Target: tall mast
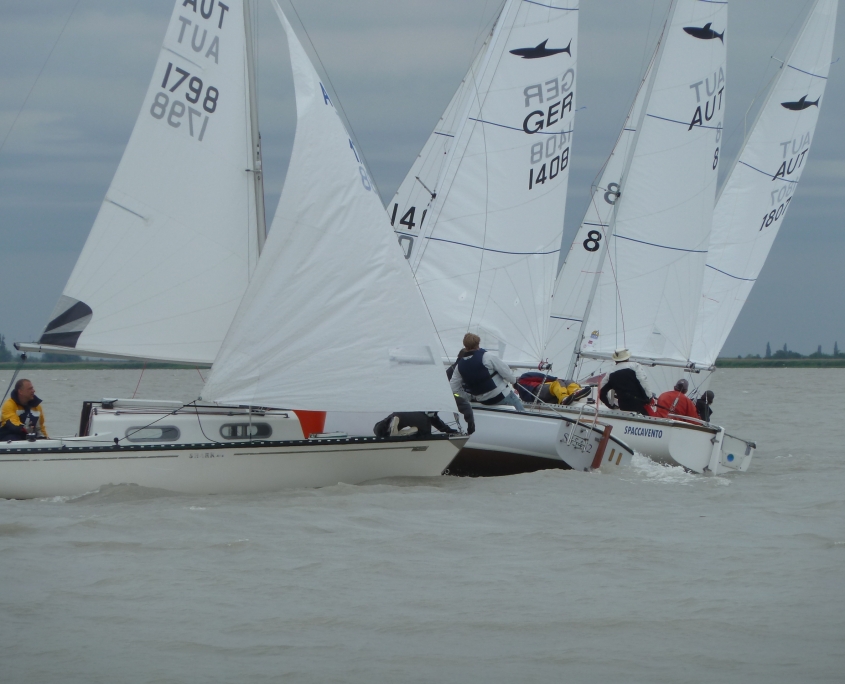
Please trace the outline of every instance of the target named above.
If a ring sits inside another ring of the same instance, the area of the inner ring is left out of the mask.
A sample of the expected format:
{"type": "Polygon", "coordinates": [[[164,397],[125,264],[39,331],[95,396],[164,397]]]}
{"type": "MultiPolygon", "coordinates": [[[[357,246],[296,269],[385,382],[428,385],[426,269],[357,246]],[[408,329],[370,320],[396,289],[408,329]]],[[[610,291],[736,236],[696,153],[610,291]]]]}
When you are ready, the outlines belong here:
{"type": "Polygon", "coordinates": [[[615,226],[619,205],[623,199],[625,184],[633,159],[644,121],[665,44],[666,31],[671,24],[673,16],[677,6],[677,0],[673,0],[663,29],[650,73],[643,105],[637,122],[633,141],[629,149],[619,184],[619,191],[608,224],[608,232],[601,253],[594,277],[590,293],[582,319],[566,376],[568,378],[573,377],[591,310],[593,304],[609,246],[610,239],[615,231],[615,226]]]}
{"type": "Polygon", "coordinates": [[[256,78],[255,80],[254,50],[250,4],[250,0],[243,0],[243,4],[246,46],[246,58],[248,81],[248,102],[250,117],[251,153],[251,171],[254,175],[254,185],[258,254],[262,251],[266,237],[266,223],[264,199],[263,171],[260,134],[259,129],[256,78]]]}

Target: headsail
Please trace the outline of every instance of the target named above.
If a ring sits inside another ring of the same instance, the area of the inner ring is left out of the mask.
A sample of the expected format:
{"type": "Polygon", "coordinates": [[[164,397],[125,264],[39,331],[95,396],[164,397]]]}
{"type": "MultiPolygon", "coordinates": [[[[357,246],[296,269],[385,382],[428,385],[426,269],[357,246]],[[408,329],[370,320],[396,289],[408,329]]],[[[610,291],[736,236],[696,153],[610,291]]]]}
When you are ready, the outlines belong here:
{"type": "Polygon", "coordinates": [[[262,257],[207,382],[203,398],[229,403],[342,412],[422,410],[454,411],[454,402],[436,346],[434,328],[363,163],[319,77],[278,4],[273,2],[288,37],[297,100],[297,129],[289,167],[277,212],[262,257]]]}
{"type": "Polygon", "coordinates": [[[241,0],[184,3],[177,0],[156,66],[133,132],[86,243],[40,342],[88,353],[178,361],[208,363],[214,359],[255,266],[264,230],[260,163],[255,120],[250,105],[247,9],[241,0]]]}
{"type": "Polygon", "coordinates": [[[565,376],[573,378],[575,354],[580,348],[584,319],[598,274],[606,264],[605,249],[613,208],[619,196],[622,176],[636,132],[635,126],[639,122],[654,61],[653,57],[611,154],[600,173],[598,181],[593,187],[591,200],[584,218],[556,280],[551,308],[548,340],[545,357],[552,362],[556,373],[563,374],[569,363],[570,369],[565,376]]]}
{"type": "Polygon", "coordinates": [[[550,297],[557,268],[568,177],[575,104],[578,3],[572,0],[507,0],[488,42],[387,210],[439,332],[442,354],[455,355],[467,330],[480,331],[485,347],[512,363],[537,363],[544,350],[550,297]]]}
{"type": "Polygon", "coordinates": [[[692,357],[696,362],[712,364],[721,350],[761,270],[784,218],[806,164],[824,94],[832,52],[838,0],[817,0],[810,12],[762,107],[718,200],[715,212],[692,357]]]}
{"type": "Polygon", "coordinates": [[[646,100],[611,223],[607,257],[587,319],[588,339],[582,342],[581,352],[608,358],[616,348],[627,347],[635,357],[646,357],[659,362],[685,364],[690,356],[714,207],[725,98],[725,55],[727,4],[694,0],[676,0],[671,7],[667,28],[648,85],[646,100]]]}

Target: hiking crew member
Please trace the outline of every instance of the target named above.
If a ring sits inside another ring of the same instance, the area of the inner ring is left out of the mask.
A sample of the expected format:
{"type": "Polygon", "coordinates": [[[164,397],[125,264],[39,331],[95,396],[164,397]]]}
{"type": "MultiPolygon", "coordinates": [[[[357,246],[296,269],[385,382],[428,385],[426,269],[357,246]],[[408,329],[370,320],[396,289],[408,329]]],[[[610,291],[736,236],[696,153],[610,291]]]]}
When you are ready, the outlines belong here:
{"type": "Polygon", "coordinates": [[[35,396],[35,391],[30,379],[21,379],[16,382],[15,387],[10,396],[3,404],[0,413],[0,441],[13,441],[26,440],[29,433],[34,433],[36,437],[48,438],[45,426],[42,400],[35,396]]]}
{"type": "Polygon", "coordinates": [[[713,412],[711,406],[714,399],[714,392],[710,390],[706,390],[697,400],[695,405],[701,419],[709,423],[713,412]]]}
{"type": "Polygon", "coordinates": [[[695,405],[686,395],[689,385],[687,379],[681,379],[674,385],[674,390],[665,392],[661,394],[657,401],[657,406],[655,412],[656,416],[663,418],[670,417],[670,413],[674,416],[685,416],[698,419],[699,415],[695,405]]]}
{"type": "Polygon", "coordinates": [[[645,415],[651,415],[645,406],[651,402],[652,393],[646,375],[638,363],[630,361],[630,352],[626,349],[621,349],[614,352],[612,357],[616,364],[615,368],[608,376],[600,388],[600,399],[605,405],[612,409],[639,413],[645,415]],[[608,395],[611,390],[615,393],[615,405],[611,400],[608,395]]]}
{"type": "Polygon", "coordinates": [[[501,405],[512,405],[519,411],[525,411],[522,402],[509,385],[516,382],[516,378],[510,368],[502,360],[480,347],[480,336],[468,332],[463,339],[464,348],[460,354],[450,381],[450,385],[454,393],[463,393],[472,401],[490,406],[501,405]]]}

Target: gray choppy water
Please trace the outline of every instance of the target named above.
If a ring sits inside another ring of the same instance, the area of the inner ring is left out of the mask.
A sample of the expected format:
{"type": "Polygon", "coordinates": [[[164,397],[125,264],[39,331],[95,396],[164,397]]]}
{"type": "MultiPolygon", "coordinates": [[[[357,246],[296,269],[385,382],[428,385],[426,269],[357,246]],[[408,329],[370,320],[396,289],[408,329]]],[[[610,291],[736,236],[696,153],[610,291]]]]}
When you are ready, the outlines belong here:
{"type": "MultiPolygon", "coordinates": [[[[788,370],[721,371],[714,380],[716,417],[761,446],[748,474],[716,478],[691,475],[638,459],[631,468],[614,475],[550,472],[487,480],[434,478],[249,496],[188,497],[131,487],[111,487],[75,500],[0,501],[0,654],[3,682],[629,682],[842,682],[845,678],[845,476],[841,386],[845,371],[788,370]]],[[[29,371],[46,403],[52,433],[75,432],[81,399],[132,394],[138,371],[29,371]]],[[[191,399],[202,384],[196,372],[146,371],[138,396],[191,399]]]]}

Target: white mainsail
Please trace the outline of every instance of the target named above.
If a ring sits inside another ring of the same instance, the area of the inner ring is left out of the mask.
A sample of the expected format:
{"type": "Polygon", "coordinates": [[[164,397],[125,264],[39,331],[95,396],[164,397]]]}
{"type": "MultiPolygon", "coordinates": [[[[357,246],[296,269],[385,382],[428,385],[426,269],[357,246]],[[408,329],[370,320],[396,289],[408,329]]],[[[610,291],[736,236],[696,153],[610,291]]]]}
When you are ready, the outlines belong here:
{"type": "Polygon", "coordinates": [[[567,363],[572,367],[565,375],[572,377],[575,358],[574,353],[579,350],[584,318],[598,273],[605,265],[605,247],[613,208],[619,196],[621,178],[635,138],[636,126],[640,119],[653,63],[653,57],[611,154],[601,171],[598,181],[593,187],[591,200],[586,213],[556,280],[550,314],[549,335],[545,355],[552,363],[556,372],[563,373],[567,363]]]}
{"type": "Polygon", "coordinates": [[[694,362],[714,364],[761,270],[784,218],[806,164],[824,94],[832,53],[838,0],[816,0],[764,103],[717,202],[692,355],[694,362]]]}
{"type": "Polygon", "coordinates": [[[690,356],[713,215],[725,100],[725,35],[727,20],[727,3],[678,0],[672,4],[665,34],[647,87],[646,99],[612,217],[606,257],[585,326],[589,338],[582,342],[581,353],[607,359],[616,348],[627,347],[633,355],[671,364],[686,364],[690,356]]]}
{"type": "Polygon", "coordinates": [[[557,268],[565,203],[575,106],[578,2],[565,0],[507,0],[486,45],[475,60],[460,89],[387,209],[433,318],[441,343],[440,353],[449,356],[458,352],[465,331],[480,332],[484,346],[512,363],[538,363],[545,347],[549,302],[557,268]]]}
{"type": "Polygon", "coordinates": [[[247,46],[248,8],[241,0],[176,2],[151,82],[131,137],[81,254],[39,343],[88,353],[208,364],[214,359],[256,265],[264,231],[260,152],[247,46]]]}
{"type": "Polygon", "coordinates": [[[319,77],[278,4],[273,2],[287,35],[296,92],[297,129],[288,172],[274,222],[258,266],[214,365],[203,393],[205,399],[228,403],[340,412],[411,411],[455,411],[454,398],[449,389],[430,318],[363,163],[319,77]]]}

